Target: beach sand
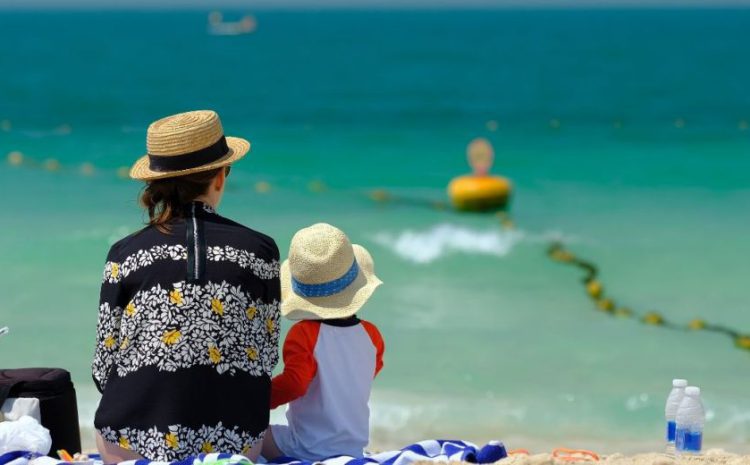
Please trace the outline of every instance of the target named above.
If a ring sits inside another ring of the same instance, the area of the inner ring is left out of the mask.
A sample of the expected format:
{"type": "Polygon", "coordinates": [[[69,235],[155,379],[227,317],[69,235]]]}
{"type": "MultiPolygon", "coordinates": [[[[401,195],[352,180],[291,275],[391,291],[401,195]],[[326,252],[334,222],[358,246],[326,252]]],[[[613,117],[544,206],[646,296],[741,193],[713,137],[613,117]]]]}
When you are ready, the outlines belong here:
{"type": "Polygon", "coordinates": [[[496,463],[503,465],[555,465],[575,463],[597,463],[607,465],[688,465],[692,464],[719,465],[750,465],[750,455],[743,456],[729,453],[721,449],[711,449],[701,455],[693,456],[672,456],[662,453],[648,453],[632,455],[614,454],[606,456],[602,456],[599,462],[571,462],[553,458],[551,454],[521,455],[516,455],[502,460],[496,463]]]}

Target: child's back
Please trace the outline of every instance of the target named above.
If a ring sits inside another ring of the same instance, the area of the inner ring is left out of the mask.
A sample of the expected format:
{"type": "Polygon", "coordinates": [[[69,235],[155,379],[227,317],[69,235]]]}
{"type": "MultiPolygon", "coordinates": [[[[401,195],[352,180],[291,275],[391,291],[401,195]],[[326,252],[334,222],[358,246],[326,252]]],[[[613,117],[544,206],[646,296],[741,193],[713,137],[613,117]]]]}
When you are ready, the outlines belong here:
{"type": "Polygon", "coordinates": [[[382,366],[383,340],[377,328],[371,323],[352,317],[346,319],[317,321],[311,320],[298,322],[291,329],[284,344],[285,374],[274,379],[273,388],[272,408],[289,401],[289,407],[286,414],[289,425],[288,429],[274,427],[273,433],[277,446],[285,455],[313,460],[340,454],[360,457],[369,439],[369,410],[368,403],[373,379],[382,366]]]}
{"type": "Polygon", "coordinates": [[[356,314],[382,282],[375,276],[373,259],[364,247],[351,243],[343,231],[330,225],[321,223],[298,231],[292,240],[288,259],[281,266],[281,314],[292,320],[303,320],[294,324],[288,334],[283,347],[284,371],[272,380],[271,409],[288,403],[287,417],[288,425],[271,425],[263,445],[263,457],[273,459],[280,455],[308,461],[317,461],[336,455],[362,456],[369,437],[369,398],[373,379],[383,366],[384,341],[374,324],[356,318],[356,314]]]}

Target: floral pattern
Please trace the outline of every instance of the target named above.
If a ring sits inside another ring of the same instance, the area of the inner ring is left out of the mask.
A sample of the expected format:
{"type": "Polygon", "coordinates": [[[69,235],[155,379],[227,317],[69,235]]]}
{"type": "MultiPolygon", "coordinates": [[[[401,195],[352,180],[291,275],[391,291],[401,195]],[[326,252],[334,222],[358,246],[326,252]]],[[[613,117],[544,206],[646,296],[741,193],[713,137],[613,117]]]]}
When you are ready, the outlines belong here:
{"type": "Polygon", "coordinates": [[[99,432],[106,441],[117,444],[121,447],[136,451],[151,460],[158,461],[172,461],[179,460],[187,456],[213,452],[246,453],[264,437],[264,431],[256,436],[240,430],[237,426],[229,429],[220,422],[214,426],[203,425],[195,429],[178,424],[169,426],[165,432],[154,427],[144,430],[128,427],[117,430],[110,427],[101,428],[99,432]]]}
{"type": "Polygon", "coordinates": [[[207,259],[210,261],[226,261],[236,263],[243,269],[248,268],[259,278],[266,280],[278,278],[280,265],[277,260],[269,262],[256,257],[254,253],[228,246],[211,246],[207,248],[207,259]]]}
{"type": "Polygon", "coordinates": [[[100,380],[102,385],[106,383],[106,378],[110,371],[113,363],[113,358],[117,351],[119,345],[123,343],[128,344],[125,340],[119,342],[119,329],[121,320],[122,310],[118,307],[112,308],[108,302],[103,302],[99,308],[99,318],[97,328],[97,340],[98,342],[92,368],[94,378],[100,380]]]}
{"type": "MultiPolygon", "coordinates": [[[[182,245],[155,245],[147,250],[142,249],[124,259],[121,263],[109,261],[104,265],[103,282],[110,283],[117,283],[138,269],[148,266],[159,260],[187,260],[187,248],[182,245]]],[[[228,246],[211,246],[206,248],[207,260],[218,262],[224,261],[234,263],[244,269],[249,268],[258,278],[266,280],[279,278],[279,261],[275,260],[269,262],[258,257],[252,252],[228,246]]]]}
{"type": "Polygon", "coordinates": [[[145,366],[156,366],[161,371],[174,371],[199,365],[213,366],[219,374],[245,372],[255,376],[270,375],[278,360],[278,338],[279,301],[266,303],[243,291],[240,285],[234,286],[224,281],[220,283],[207,282],[203,285],[182,282],[174,283],[172,290],[158,285],[145,291],[138,292],[123,310],[111,311],[105,302],[100,309],[99,344],[93,368],[100,379],[105,379],[112,365],[116,367],[118,376],[122,377],[145,366]]]}
{"type": "Polygon", "coordinates": [[[234,223],[218,221],[212,208],[198,201],[186,207],[186,228],[194,226],[197,248],[189,248],[175,235],[169,240],[153,226],[119,241],[110,249],[103,275],[93,369],[94,381],[103,395],[94,423],[105,439],[153,459],[174,461],[203,452],[246,452],[260,439],[268,424],[267,409],[271,373],[278,361],[280,283],[278,249],[272,239],[234,223]],[[215,422],[229,418],[239,403],[251,405],[262,413],[243,415],[229,425],[215,422]],[[203,275],[193,278],[182,264],[194,258],[203,260],[203,275]],[[143,410],[143,395],[159,398],[159,408],[143,410]],[[211,397],[209,402],[194,402],[190,399],[211,397]]]}

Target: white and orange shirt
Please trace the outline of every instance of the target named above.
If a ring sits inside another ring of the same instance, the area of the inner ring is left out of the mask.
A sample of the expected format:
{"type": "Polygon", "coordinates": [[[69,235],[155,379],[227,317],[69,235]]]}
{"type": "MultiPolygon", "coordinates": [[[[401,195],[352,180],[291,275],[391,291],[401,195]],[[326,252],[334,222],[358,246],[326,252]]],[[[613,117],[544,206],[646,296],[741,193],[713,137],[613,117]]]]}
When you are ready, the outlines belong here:
{"type": "Polygon", "coordinates": [[[275,442],[284,455],[305,460],[318,460],[340,454],[361,457],[369,439],[369,399],[373,379],[383,367],[384,342],[378,329],[371,323],[354,317],[335,320],[305,320],[292,325],[283,347],[284,371],[272,379],[271,409],[289,403],[287,411],[288,428],[278,424],[272,427],[275,442]]]}

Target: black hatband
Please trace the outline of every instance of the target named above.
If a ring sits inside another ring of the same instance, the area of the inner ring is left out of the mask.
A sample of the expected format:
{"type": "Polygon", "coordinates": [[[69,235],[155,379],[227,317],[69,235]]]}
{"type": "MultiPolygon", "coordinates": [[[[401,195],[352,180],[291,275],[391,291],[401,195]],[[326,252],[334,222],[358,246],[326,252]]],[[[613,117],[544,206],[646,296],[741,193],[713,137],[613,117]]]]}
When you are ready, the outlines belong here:
{"type": "Polygon", "coordinates": [[[196,151],[178,155],[168,156],[163,156],[148,154],[149,158],[149,168],[153,171],[160,172],[177,171],[191,169],[211,163],[225,156],[229,150],[225,137],[222,135],[218,141],[211,145],[196,151]]]}

